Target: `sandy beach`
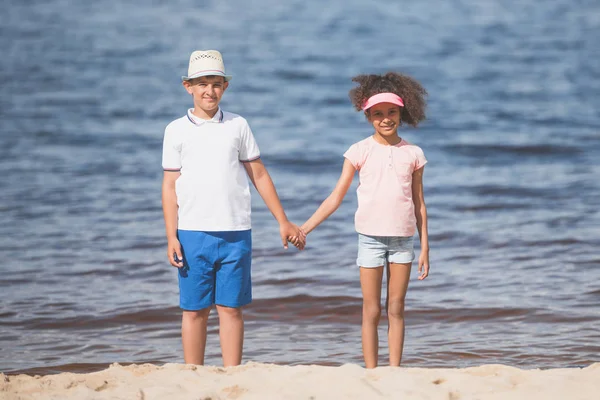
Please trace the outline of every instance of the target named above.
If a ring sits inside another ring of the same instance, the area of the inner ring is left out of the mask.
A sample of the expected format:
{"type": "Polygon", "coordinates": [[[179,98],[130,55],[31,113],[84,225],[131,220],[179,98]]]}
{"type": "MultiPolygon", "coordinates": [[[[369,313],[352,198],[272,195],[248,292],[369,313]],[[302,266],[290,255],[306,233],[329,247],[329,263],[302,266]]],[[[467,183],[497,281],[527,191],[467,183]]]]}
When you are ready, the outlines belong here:
{"type": "Polygon", "coordinates": [[[348,364],[338,367],[312,366],[285,366],[250,362],[239,367],[227,368],[173,364],[158,366],[148,364],[123,366],[114,363],[106,370],[85,374],[61,373],[56,375],[38,376],[0,374],[0,399],[20,400],[29,399],[145,399],[217,400],[224,399],[382,399],[499,399],[590,400],[600,398],[600,362],[584,368],[537,370],[527,370],[501,365],[489,365],[460,369],[399,368],[382,367],[372,370],[367,370],[357,365],[348,364]]]}

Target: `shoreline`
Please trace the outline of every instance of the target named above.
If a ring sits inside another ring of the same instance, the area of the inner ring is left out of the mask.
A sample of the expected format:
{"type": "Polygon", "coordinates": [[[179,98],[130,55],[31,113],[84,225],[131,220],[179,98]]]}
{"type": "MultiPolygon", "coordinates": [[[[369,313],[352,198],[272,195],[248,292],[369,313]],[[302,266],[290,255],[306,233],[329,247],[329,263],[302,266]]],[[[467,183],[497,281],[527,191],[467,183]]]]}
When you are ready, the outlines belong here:
{"type": "Polygon", "coordinates": [[[583,368],[524,369],[498,364],[490,364],[465,368],[403,368],[381,367],[369,370],[355,364],[346,364],[336,367],[309,365],[287,366],[250,362],[231,368],[177,364],[154,365],[150,364],[133,364],[125,366],[116,363],[101,371],[80,374],[67,372],[42,376],[0,374],[0,398],[15,399],[157,399],[171,398],[196,400],[243,399],[385,399],[391,398],[424,399],[534,399],[597,399],[600,392],[600,363],[595,363],[583,368]]]}

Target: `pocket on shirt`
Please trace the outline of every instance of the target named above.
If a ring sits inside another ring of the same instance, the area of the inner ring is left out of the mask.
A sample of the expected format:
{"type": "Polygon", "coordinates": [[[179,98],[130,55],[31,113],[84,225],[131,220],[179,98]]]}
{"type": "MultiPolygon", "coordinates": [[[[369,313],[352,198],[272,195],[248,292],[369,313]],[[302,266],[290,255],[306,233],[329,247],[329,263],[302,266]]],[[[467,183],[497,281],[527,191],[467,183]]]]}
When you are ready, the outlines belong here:
{"type": "Polygon", "coordinates": [[[401,179],[405,180],[410,179],[412,180],[413,166],[412,164],[403,162],[396,162],[395,164],[394,162],[394,167],[399,179],[401,179]]]}

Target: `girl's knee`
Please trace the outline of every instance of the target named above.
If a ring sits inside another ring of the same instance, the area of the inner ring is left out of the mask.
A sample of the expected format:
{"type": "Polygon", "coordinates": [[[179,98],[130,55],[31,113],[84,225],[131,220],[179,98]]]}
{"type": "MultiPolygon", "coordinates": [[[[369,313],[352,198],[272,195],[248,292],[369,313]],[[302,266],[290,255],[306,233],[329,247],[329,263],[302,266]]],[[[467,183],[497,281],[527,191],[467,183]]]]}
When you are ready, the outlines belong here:
{"type": "Polygon", "coordinates": [[[404,299],[390,299],[388,303],[388,308],[387,312],[388,314],[388,318],[404,319],[404,315],[405,305],[404,299]]]}
{"type": "Polygon", "coordinates": [[[381,315],[381,305],[378,301],[377,303],[363,303],[363,319],[374,321],[378,321],[381,315]]]}

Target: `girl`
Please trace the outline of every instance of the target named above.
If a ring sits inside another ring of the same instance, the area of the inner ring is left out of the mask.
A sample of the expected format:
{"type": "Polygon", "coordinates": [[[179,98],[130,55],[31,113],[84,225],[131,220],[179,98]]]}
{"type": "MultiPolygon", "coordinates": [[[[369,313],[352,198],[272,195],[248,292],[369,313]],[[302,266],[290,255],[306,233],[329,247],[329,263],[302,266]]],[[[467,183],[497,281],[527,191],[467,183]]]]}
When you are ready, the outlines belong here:
{"type": "Polygon", "coordinates": [[[387,264],[387,286],[386,307],[389,323],[388,331],[389,357],[390,366],[399,366],[402,356],[404,337],[404,304],[412,262],[414,258],[413,237],[416,227],[419,233],[421,251],[418,264],[419,280],[425,279],[429,272],[429,250],[427,226],[427,214],[423,191],[423,173],[426,160],[421,149],[398,136],[398,128],[405,123],[416,127],[425,117],[425,97],[428,93],[417,81],[403,74],[391,72],[384,75],[358,75],[351,80],[359,84],[348,93],[357,111],[363,110],[367,119],[374,129],[373,135],[354,144],[346,151],[342,172],[334,190],[301,228],[307,235],[333,213],[340,205],[352,182],[355,172],[359,171],[358,206],[355,216],[355,227],[358,233],[358,251],[357,264],[360,268],[360,279],[363,298],[362,321],[362,347],[366,368],[376,368],[378,360],[378,325],[381,313],[381,292],[383,268],[387,264]]]}

